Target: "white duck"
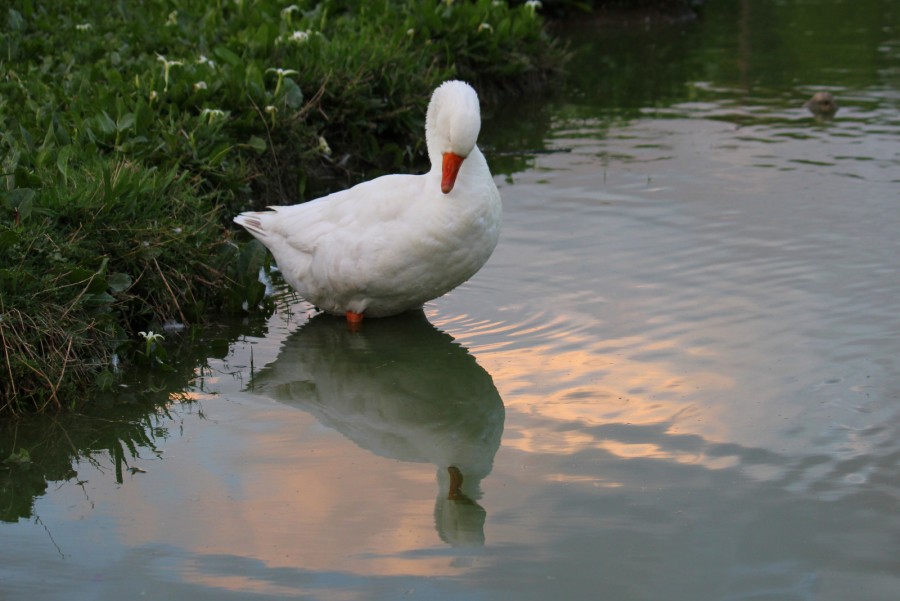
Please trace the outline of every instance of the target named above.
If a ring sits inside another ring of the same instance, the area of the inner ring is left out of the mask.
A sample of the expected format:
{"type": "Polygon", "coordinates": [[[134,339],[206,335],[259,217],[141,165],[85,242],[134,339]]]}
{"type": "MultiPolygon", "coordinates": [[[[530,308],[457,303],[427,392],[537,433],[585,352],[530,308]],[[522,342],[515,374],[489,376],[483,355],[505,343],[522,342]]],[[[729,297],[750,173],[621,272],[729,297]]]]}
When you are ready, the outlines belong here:
{"type": "Polygon", "coordinates": [[[484,157],[476,145],[481,123],[478,97],[472,86],[460,81],[446,81],[433,92],[426,114],[426,142],[432,169],[423,175],[387,175],[309,202],[292,206],[270,207],[270,211],[242,213],[234,219],[263,243],[272,253],[286,281],[306,300],[330,314],[345,315],[350,323],[359,323],[364,316],[384,317],[421,307],[424,303],[445,294],[470,278],[484,265],[496,246],[501,224],[501,200],[484,157]]]}

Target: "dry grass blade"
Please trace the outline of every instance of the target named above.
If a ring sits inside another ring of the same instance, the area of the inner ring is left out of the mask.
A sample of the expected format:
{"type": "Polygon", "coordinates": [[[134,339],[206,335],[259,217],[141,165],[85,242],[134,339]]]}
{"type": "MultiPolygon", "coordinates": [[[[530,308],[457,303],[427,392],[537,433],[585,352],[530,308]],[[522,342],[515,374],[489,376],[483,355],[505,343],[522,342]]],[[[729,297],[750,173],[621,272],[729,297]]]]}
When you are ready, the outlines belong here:
{"type": "MultiPolygon", "coordinates": [[[[0,339],[7,375],[0,386],[0,398],[4,399],[0,412],[18,413],[27,408],[39,412],[51,407],[58,410],[64,407],[64,400],[92,381],[91,375],[98,364],[103,361],[104,345],[97,345],[84,329],[76,328],[71,321],[46,312],[35,315],[29,315],[17,309],[5,309],[0,320],[0,339]]],[[[92,329],[93,323],[86,327],[92,329]]]]}

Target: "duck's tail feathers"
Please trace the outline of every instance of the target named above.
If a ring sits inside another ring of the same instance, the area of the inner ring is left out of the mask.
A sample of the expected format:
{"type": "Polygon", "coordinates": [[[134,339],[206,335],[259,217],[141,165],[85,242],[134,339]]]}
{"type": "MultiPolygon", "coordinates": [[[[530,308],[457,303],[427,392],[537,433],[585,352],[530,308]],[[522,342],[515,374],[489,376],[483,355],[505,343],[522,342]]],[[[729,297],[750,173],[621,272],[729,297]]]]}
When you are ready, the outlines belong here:
{"type": "Polygon", "coordinates": [[[262,224],[260,217],[260,213],[252,212],[246,212],[240,214],[234,218],[234,222],[242,226],[258,239],[261,239],[267,237],[267,233],[262,224]]]}

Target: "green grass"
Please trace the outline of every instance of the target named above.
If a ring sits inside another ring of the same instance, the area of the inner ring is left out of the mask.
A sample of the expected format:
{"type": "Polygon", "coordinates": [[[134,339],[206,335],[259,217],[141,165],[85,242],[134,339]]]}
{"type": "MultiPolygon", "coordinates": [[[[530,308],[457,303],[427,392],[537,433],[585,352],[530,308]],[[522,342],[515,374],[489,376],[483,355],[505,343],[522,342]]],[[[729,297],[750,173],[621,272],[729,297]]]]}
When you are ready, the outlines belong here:
{"type": "Polygon", "coordinates": [[[113,356],[127,366],[146,356],[138,331],[159,330],[167,321],[198,325],[225,314],[271,309],[256,275],[267,254],[230,226],[232,215],[247,208],[298,202],[385,171],[420,169],[424,162],[422,129],[429,92],[442,80],[456,76],[473,82],[485,97],[542,82],[553,75],[563,59],[532,8],[488,0],[445,2],[426,0],[385,1],[159,0],[104,2],[20,0],[0,18],[0,122],[0,298],[0,415],[80,406],[95,390],[114,385],[113,356]]]}

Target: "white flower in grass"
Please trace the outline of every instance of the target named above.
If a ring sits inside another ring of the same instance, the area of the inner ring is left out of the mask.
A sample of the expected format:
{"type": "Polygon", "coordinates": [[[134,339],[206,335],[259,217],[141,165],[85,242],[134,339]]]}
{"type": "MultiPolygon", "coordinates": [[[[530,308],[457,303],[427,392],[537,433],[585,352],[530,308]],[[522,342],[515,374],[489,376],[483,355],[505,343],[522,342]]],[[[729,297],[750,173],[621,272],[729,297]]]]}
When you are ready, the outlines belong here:
{"type": "Polygon", "coordinates": [[[280,79],[288,75],[298,74],[299,72],[295,70],[290,69],[274,68],[270,68],[265,72],[273,72],[277,74],[280,79]]]}
{"type": "Polygon", "coordinates": [[[213,124],[217,120],[225,118],[229,114],[224,111],[218,109],[214,109],[204,108],[200,115],[201,119],[206,119],[209,124],[213,124]]]}
{"type": "Polygon", "coordinates": [[[295,75],[300,72],[290,69],[274,68],[270,68],[266,70],[267,73],[272,72],[276,73],[278,80],[277,78],[276,88],[274,93],[276,97],[281,89],[284,78],[289,75],[295,75]]]}
{"type": "Polygon", "coordinates": [[[199,64],[205,65],[211,68],[215,68],[216,63],[204,55],[201,54],[196,62],[199,64]]]}
{"type": "Polygon", "coordinates": [[[166,338],[161,334],[150,331],[146,332],[142,331],[138,333],[145,341],[145,354],[149,357],[157,343],[162,341],[166,338]]]}
{"type": "Polygon", "coordinates": [[[300,31],[298,30],[293,32],[289,38],[289,41],[300,44],[308,42],[310,35],[309,30],[305,31],[300,31]]]}
{"type": "Polygon", "coordinates": [[[291,22],[292,16],[293,13],[301,10],[300,7],[296,5],[291,5],[281,10],[281,18],[289,23],[291,22]]]}
{"type": "Polygon", "coordinates": [[[524,5],[528,9],[533,16],[538,9],[542,8],[542,2],[539,0],[527,0],[524,5]]]}
{"type": "Polygon", "coordinates": [[[201,80],[197,82],[193,85],[193,89],[196,91],[204,90],[208,89],[208,84],[207,86],[206,82],[201,80]]]}
{"type": "Polygon", "coordinates": [[[87,23],[78,24],[75,26],[77,31],[85,32],[89,31],[92,29],[92,25],[93,24],[85,22],[87,23]]]}
{"type": "Polygon", "coordinates": [[[158,94],[156,90],[151,90],[149,97],[149,99],[151,103],[157,100],[158,98],[158,94]]]}
{"type": "Polygon", "coordinates": [[[182,61],[169,60],[164,56],[157,53],[157,59],[163,63],[164,69],[164,91],[167,91],[168,87],[169,78],[171,67],[183,65],[182,61]]]}
{"type": "Polygon", "coordinates": [[[415,29],[413,28],[411,28],[406,31],[406,35],[411,37],[415,35],[415,29]]]}
{"type": "Polygon", "coordinates": [[[478,32],[487,31],[492,34],[494,30],[491,25],[485,22],[484,22],[479,25],[477,30],[478,32]]]}
{"type": "Polygon", "coordinates": [[[327,141],[323,136],[319,136],[318,141],[318,148],[321,153],[326,156],[331,156],[332,151],[327,141]]]}
{"type": "Polygon", "coordinates": [[[164,340],[165,338],[162,334],[156,333],[151,330],[146,332],[140,330],[139,335],[146,340],[148,344],[152,344],[164,340]]]}

